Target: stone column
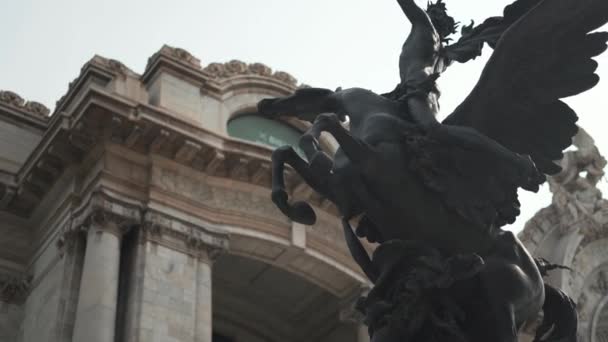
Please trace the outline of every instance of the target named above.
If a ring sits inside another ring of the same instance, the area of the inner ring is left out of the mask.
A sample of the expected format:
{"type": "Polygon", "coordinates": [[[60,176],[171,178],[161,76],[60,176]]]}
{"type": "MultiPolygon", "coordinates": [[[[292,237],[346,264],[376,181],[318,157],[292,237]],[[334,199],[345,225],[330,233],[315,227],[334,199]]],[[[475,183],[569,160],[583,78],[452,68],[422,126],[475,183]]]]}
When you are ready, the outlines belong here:
{"type": "Polygon", "coordinates": [[[203,250],[197,261],[196,290],[195,319],[195,342],[212,342],[212,266],[212,259],[208,251],[203,250]]]}
{"type": "Polygon", "coordinates": [[[73,337],[73,342],[114,342],[119,273],[120,249],[120,232],[116,223],[109,221],[102,217],[94,217],[91,221],[87,235],[85,255],[73,337]]]}
{"type": "Polygon", "coordinates": [[[57,243],[60,255],[63,260],[63,276],[60,289],[58,310],[57,315],[56,340],[59,342],[71,342],[74,329],[74,324],[76,316],[76,311],[85,252],[85,242],[86,236],[84,231],[79,227],[73,229],[70,227],[63,232],[57,243]]]}

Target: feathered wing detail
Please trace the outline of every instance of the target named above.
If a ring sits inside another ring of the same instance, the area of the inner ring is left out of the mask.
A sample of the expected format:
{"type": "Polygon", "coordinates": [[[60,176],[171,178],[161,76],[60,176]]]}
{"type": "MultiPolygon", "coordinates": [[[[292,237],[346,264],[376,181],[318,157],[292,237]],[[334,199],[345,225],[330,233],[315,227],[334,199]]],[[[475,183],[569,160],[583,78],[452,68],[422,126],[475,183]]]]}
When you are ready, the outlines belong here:
{"type": "Polygon", "coordinates": [[[424,134],[413,134],[409,131],[404,140],[405,151],[409,160],[409,169],[420,177],[422,181],[427,187],[441,196],[445,205],[470,221],[481,230],[494,226],[502,226],[506,224],[513,223],[520,212],[517,197],[517,189],[522,177],[517,168],[501,159],[497,155],[440,143],[424,134]],[[481,158],[484,162],[480,163],[481,158]]]}
{"type": "Polygon", "coordinates": [[[442,124],[469,126],[515,152],[530,156],[540,171],[547,174],[557,173],[561,169],[552,161],[563,158],[562,151],[571,144],[571,139],[576,133],[577,114],[559,99],[581,93],[595,86],[600,79],[595,73],[598,64],[591,59],[605,51],[608,33],[602,32],[589,33],[608,22],[608,0],[543,0],[509,28],[501,37],[475,88],[466,99],[442,124]]]}

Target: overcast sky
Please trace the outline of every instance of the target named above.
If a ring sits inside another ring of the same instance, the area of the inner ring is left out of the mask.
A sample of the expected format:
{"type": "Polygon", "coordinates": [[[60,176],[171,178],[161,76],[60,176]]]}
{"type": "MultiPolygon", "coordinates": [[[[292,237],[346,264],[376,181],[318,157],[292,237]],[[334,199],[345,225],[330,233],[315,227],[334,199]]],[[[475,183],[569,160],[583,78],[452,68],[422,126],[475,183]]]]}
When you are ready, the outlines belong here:
{"type": "MultiPolygon", "coordinates": [[[[96,54],[119,60],[136,72],[143,72],[147,59],[164,44],[184,48],[202,60],[203,64],[239,59],[248,62],[262,62],[277,70],[287,71],[306,84],[322,87],[365,87],[381,93],[390,90],[398,83],[398,57],[401,46],[409,31],[409,26],[395,0],[130,0],[3,0],[0,15],[0,31],[3,37],[0,46],[0,90],[13,90],[28,100],[40,101],[52,109],[56,101],[66,92],[68,83],[77,76],[82,65],[96,54]]],[[[600,63],[599,73],[605,81],[591,91],[567,101],[580,115],[580,123],[595,139],[601,151],[608,151],[606,108],[608,104],[608,54],[597,59],[600,63]]],[[[463,100],[475,83],[488,57],[488,53],[472,63],[452,66],[440,79],[442,115],[446,115],[463,100]]],[[[446,0],[450,13],[459,21],[467,23],[472,19],[479,23],[488,16],[499,15],[510,0],[446,0]]],[[[522,196],[523,213],[511,229],[518,231],[535,212],[551,202],[546,185],[541,193],[522,196]]],[[[608,183],[603,179],[601,189],[608,194],[608,183]]]]}

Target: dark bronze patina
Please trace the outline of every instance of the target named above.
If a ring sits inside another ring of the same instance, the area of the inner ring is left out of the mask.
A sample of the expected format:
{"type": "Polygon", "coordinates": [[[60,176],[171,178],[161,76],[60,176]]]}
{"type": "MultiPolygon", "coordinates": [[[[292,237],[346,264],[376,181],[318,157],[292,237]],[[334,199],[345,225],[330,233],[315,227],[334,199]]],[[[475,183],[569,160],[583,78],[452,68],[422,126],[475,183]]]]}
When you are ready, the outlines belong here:
{"type": "Polygon", "coordinates": [[[293,116],[313,123],[299,143],[307,158],[304,160],[288,145],[273,152],[273,201],[291,220],[312,225],[317,218],[309,203],[289,201],[283,178],[284,164],[291,165],[313,189],[335,203],[343,218],[345,236],[352,255],[375,286],[358,304],[366,319],[373,342],[414,341],[517,341],[517,330],[544,309],[544,319],[535,340],[576,342],[576,314],[574,304],[564,293],[544,283],[541,276],[556,265],[533,259],[513,233],[500,229],[519,215],[518,187],[535,192],[548,176],[561,170],[553,161],[560,159],[576,133],[577,114],[560,99],[586,91],[598,83],[596,56],[605,51],[608,33],[594,31],[608,21],[608,0],[518,0],[506,7],[502,16],[489,18],[478,26],[464,26],[461,38],[451,45],[448,36],[456,31],[455,21],[448,16],[441,0],[423,10],[412,0],[397,0],[413,28],[403,46],[399,62],[401,83],[391,92],[381,95],[359,88],[332,91],[318,88],[302,88],[289,97],[262,100],[258,105],[259,113],[270,116],[293,116]],[[453,61],[466,62],[480,55],[484,43],[495,49],[476,86],[462,104],[441,123],[436,120],[439,93],[434,82],[453,61]],[[322,131],[333,135],[340,147],[333,158],[320,149],[318,140],[322,131]],[[371,258],[362,246],[359,237],[380,244],[371,258]],[[360,216],[355,235],[349,221],[360,216]],[[345,129],[344,118],[348,117],[350,127],[345,129]]]}

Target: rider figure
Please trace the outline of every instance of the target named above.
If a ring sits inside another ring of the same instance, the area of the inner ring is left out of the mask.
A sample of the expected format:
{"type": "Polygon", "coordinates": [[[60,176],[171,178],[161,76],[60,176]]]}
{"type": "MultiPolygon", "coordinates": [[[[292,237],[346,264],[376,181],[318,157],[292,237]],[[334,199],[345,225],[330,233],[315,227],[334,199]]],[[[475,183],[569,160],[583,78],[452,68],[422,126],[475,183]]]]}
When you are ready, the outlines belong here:
{"type": "MultiPolygon", "coordinates": [[[[443,43],[448,40],[444,35],[455,32],[455,25],[450,29],[442,29],[442,35],[438,33],[429,15],[412,0],[397,0],[412,26],[411,31],[402,48],[399,64],[401,82],[397,88],[387,96],[395,100],[407,102],[408,114],[412,120],[423,127],[430,137],[446,143],[501,156],[506,160],[519,166],[522,174],[527,176],[531,184],[537,183],[539,177],[543,177],[537,171],[529,157],[520,155],[509,150],[492,139],[468,127],[440,124],[436,117],[439,110],[438,98],[439,94],[435,81],[447,67],[450,62],[442,55],[443,43]]],[[[435,6],[437,11],[445,11],[444,5],[439,1],[435,6]]],[[[444,16],[452,20],[443,12],[444,16]]]]}

